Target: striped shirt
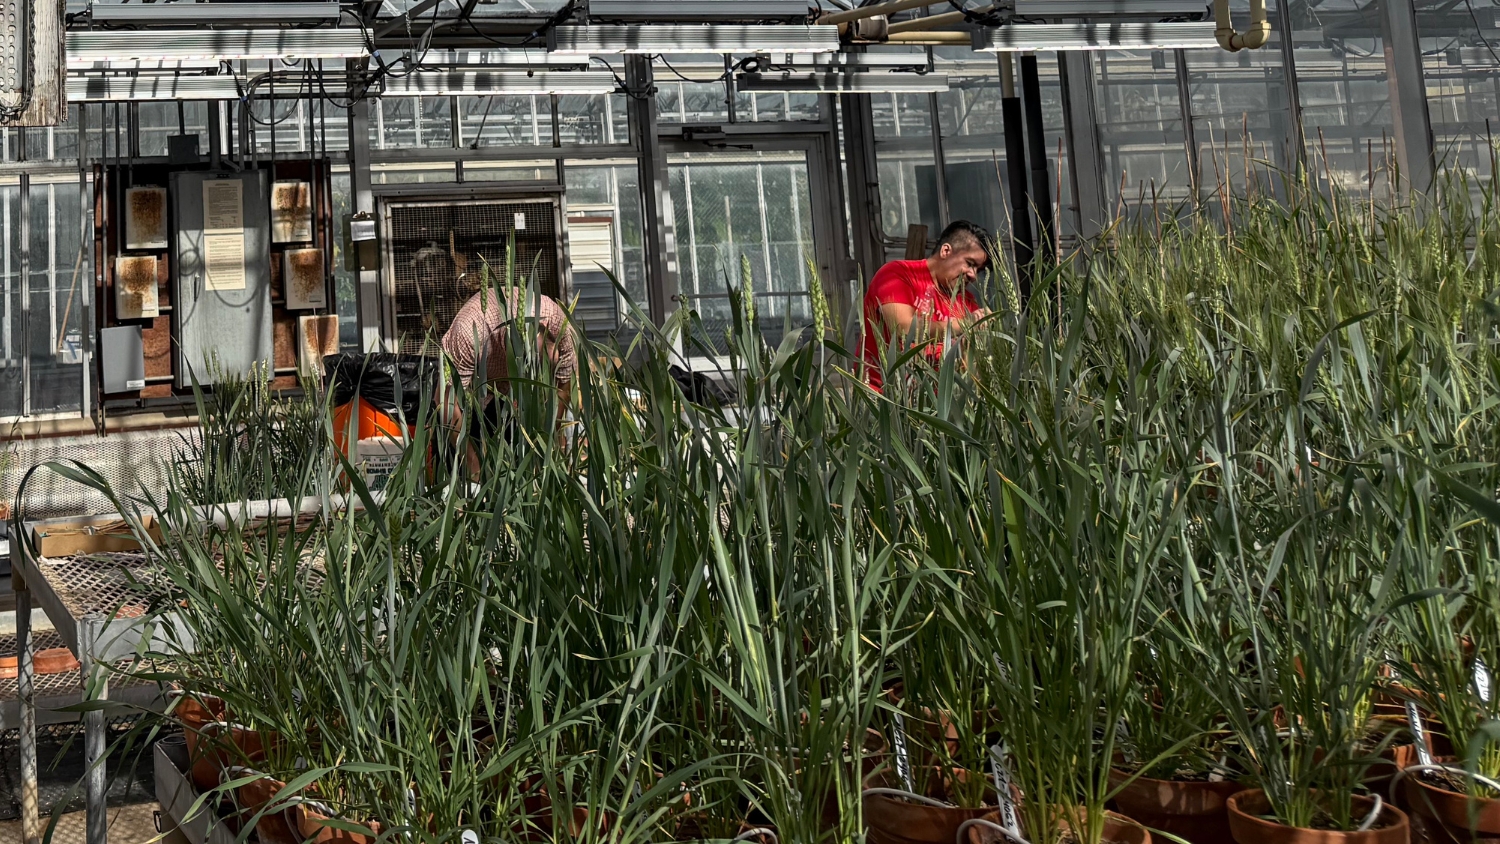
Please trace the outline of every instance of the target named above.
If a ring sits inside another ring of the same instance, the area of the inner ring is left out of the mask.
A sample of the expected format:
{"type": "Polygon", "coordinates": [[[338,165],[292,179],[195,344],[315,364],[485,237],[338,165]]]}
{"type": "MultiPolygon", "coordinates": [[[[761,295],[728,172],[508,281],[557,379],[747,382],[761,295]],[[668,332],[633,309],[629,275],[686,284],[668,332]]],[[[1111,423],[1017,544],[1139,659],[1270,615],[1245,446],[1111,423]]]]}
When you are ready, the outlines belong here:
{"type": "Polygon", "coordinates": [[[546,336],[549,349],[556,349],[556,362],[553,368],[554,380],[560,386],[570,384],[577,369],[573,336],[568,329],[565,313],[556,301],[541,293],[532,293],[513,287],[506,290],[503,304],[498,289],[482,290],[462,306],[442,339],[443,352],[452,360],[465,388],[470,386],[477,370],[484,369],[486,383],[504,382],[508,376],[505,345],[522,298],[534,296],[527,304],[528,319],[537,319],[536,328],[523,325],[520,329],[524,334],[536,329],[546,336]]]}

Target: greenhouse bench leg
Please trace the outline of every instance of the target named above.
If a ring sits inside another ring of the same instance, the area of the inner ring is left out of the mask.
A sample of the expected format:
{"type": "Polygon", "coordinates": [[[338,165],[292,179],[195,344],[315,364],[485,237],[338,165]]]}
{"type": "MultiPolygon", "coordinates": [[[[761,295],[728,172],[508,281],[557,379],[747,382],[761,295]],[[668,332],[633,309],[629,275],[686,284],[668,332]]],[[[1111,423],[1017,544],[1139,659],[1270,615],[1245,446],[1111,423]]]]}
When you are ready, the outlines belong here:
{"type": "MultiPolygon", "coordinates": [[[[86,780],[86,844],[107,844],[107,826],[104,711],[94,708],[84,713],[86,780]]],[[[79,657],[84,683],[84,699],[107,700],[107,675],[101,672],[95,677],[93,656],[102,624],[102,616],[92,613],[79,621],[79,657]],[[93,683],[97,683],[97,692],[90,695],[93,683]]]]}
{"type": "Polygon", "coordinates": [[[13,570],[12,580],[16,609],[17,685],[20,713],[19,741],[21,777],[21,831],[23,844],[41,844],[40,820],[38,808],[38,778],[35,698],[31,635],[31,593],[23,578],[13,570]]]}

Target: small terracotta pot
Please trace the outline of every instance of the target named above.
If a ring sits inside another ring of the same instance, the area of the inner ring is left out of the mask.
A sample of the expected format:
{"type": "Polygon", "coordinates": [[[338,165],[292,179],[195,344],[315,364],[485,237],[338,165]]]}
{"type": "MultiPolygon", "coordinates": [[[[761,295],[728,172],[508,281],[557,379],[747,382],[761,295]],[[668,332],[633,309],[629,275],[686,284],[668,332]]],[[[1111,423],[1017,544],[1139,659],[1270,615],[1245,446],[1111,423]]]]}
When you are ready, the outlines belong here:
{"type": "Polygon", "coordinates": [[[883,795],[870,795],[863,799],[864,818],[868,829],[867,840],[873,844],[950,844],[955,841],[960,826],[967,820],[981,817],[995,811],[993,807],[967,808],[930,806],[883,795]]]}
{"type": "MultiPolygon", "coordinates": [[[[1407,814],[1387,802],[1381,813],[1393,816],[1395,822],[1387,827],[1360,832],[1306,829],[1291,827],[1259,817],[1270,812],[1270,804],[1262,789],[1250,789],[1228,797],[1227,804],[1233,840],[1239,844],[1410,844],[1410,827],[1407,814]]],[[[1368,812],[1374,805],[1372,798],[1354,796],[1353,803],[1356,814],[1368,812]]]]}
{"type": "MultiPolygon", "coordinates": [[[[52,648],[35,652],[32,657],[34,674],[39,676],[61,674],[79,670],[80,664],[68,648],[52,648]]],[[[0,657],[0,679],[14,679],[18,677],[19,661],[17,655],[0,657]]]]}
{"type": "MultiPolygon", "coordinates": [[[[1120,813],[1148,827],[1171,833],[1196,844],[1220,844],[1229,840],[1230,834],[1226,800],[1245,788],[1237,782],[1179,781],[1137,777],[1115,794],[1114,803],[1120,813]]],[[[1110,788],[1117,788],[1128,779],[1129,773],[1111,768],[1110,788]]]]}
{"type": "Polygon", "coordinates": [[[374,844],[381,833],[380,823],[373,821],[361,825],[365,831],[357,833],[328,826],[329,817],[303,804],[299,804],[294,808],[301,840],[314,844],[374,844]]]}
{"type": "Polygon", "coordinates": [[[1411,813],[1414,827],[1426,831],[1430,839],[1437,842],[1462,842],[1468,844],[1500,844],[1500,799],[1480,799],[1471,801],[1467,795],[1435,785],[1416,774],[1402,778],[1400,799],[1401,805],[1411,813]],[[1473,812],[1471,825],[1471,806],[1473,812]]]}
{"type": "MultiPolygon", "coordinates": [[[[1152,837],[1148,830],[1134,820],[1114,812],[1106,812],[1102,841],[1106,844],[1152,844],[1152,837]]],[[[992,828],[977,825],[969,828],[967,835],[967,844],[1014,844],[1010,840],[992,828]]],[[[999,811],[993,811],[982,818],[998,825],[1000,816],[999,811]]],[[[1070,825],[1064,820],[1061,824],[1066,831],[1070,825]]],[[[1078,809],[1077,811],[1086,816],[1086,810],[1078,809]]]]}
{"type": "MultiPolygon", "coordinates": [[[[285,788],[285,783],[269,778],[263,778],[236,788],[236,797],[243,815],[243,822],[253,818],[285,788]]],[[[256,833],[261,844],[301,844],[302,838],[287,819],[291,806],[285,810],[268,812],[256,821],[256,833]]]]}

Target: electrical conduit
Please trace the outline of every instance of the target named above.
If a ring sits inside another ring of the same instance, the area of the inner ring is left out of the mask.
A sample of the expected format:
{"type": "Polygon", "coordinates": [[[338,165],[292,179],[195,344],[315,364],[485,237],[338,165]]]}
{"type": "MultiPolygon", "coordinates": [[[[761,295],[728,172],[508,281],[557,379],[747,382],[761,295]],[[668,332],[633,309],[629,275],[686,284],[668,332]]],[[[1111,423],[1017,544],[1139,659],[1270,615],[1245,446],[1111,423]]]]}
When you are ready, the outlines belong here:
{"type": "Polygon", "coordinates": [[[1251,0],[1249,25],[1244,32],[1238,32],[1234,29],[1228,0],[1214,0],[1215,35],[1220,46],[1227,51],[1236,52],[1245,49],[1257,49],[1263,47],[1269,39],[1271,28],[1268,20],[1265,0],[1251,0]]]}

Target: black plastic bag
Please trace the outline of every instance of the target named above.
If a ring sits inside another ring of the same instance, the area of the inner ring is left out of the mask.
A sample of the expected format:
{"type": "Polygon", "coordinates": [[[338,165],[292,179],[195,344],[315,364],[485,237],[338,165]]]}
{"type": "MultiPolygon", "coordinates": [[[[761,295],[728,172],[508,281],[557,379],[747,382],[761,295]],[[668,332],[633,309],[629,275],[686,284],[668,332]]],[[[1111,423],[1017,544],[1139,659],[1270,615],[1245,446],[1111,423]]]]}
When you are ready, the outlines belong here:
{"type": "Polygon", "coordinates": [[[695,403],[712,407],[726,407],[733,404],[737,398],[736,392],[733,387],[710,377],[703,372],[691,372],[674,364],[670,366],[669,374],[678,384],[688,399],[695,403]]]}
{"type": "Polygon", "coordinates": [[[440,359],[413,355],[341,353],[324,357],[325,388],[331,392],[335,407],[353,401],[356,395],[380,411],[393,417],[403,414],[408,423],[415,421],[422,401],[431,399],[436,390],[440,368],[440,359]]]}

